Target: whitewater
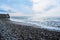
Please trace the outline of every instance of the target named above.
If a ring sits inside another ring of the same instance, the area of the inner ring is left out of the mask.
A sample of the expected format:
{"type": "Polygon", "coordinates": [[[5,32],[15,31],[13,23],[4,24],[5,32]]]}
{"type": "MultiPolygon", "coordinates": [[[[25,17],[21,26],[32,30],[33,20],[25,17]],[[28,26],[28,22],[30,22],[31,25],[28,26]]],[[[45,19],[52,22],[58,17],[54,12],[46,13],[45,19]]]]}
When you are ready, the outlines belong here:
{"type": "MultiPolygon", "coordinates": [[[[40,23],[33,21],[35,22],[31,21],[29,21],[21,20],[12,18],[9,20],[13,21],[17,22],[15,23],[18,24],[30,26],[33,26],[37,28],[41,28],[46,29],[52,31],[60,32],[60,27],[51,26],[45,25],[41,23],[41,20],[40,23]]],[[[54,20],[57,22],[59,22],[59,26],[60,26],[60,21],[58,20],[54,20]]],[[[44,23],[44,22],[43,21],[43,23],[44,23]]],[[[58,25],[57,24],[57,26],[58,26],[58,25]]]]}

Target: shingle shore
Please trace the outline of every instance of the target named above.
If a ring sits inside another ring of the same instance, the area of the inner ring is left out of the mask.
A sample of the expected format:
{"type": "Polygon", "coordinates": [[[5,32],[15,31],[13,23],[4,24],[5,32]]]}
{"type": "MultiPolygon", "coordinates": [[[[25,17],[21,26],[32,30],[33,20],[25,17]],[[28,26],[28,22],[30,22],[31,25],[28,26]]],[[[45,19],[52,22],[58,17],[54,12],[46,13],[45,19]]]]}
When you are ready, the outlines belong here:
{"type": "Polygon", "coordinates": [[[16,24],[16,21],[14,24],[13,21],[9,20],[9,17],[10,19],[9,15],[7,16],[6,17],[8,18],[5,18],[5,15],[4,18],[2,18],[3,16],[0,15],[1,19],[0,17],[0,40],[60,40],[60,32],[50,31],[45,29],[37,28],[36,28],[32,26],[23,25],[19,24],[16,24]]]}
{"type": "Polygon", "coordinates": [[[35,27],[31,26],[33,27],[24,25],[15,24],[10,21],[4,21],[0,20],[0,36],[1,40],[60,40],[60,33],[58,32],[50,31],[38,28],[33,28],[35,27]]]}

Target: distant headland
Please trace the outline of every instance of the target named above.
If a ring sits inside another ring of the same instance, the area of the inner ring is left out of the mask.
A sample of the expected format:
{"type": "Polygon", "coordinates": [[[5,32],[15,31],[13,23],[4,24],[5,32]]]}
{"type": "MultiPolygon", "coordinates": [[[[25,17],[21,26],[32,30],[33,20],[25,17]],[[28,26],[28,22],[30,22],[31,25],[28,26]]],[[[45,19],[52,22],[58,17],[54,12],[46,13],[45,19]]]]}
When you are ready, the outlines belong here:
{"type": "Polygon", "coordinates": [[[10,18],[9,14],[0,14],[0,18],[10,18]]]}

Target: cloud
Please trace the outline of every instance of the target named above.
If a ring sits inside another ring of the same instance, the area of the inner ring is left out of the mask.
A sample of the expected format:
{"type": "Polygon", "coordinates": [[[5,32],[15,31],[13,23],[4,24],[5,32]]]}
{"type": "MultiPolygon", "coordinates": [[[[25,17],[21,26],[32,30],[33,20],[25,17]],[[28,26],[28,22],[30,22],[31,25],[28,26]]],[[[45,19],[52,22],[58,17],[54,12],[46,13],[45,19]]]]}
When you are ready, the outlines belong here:
{"type": "Polygon", "coordinates": [[[8,14],[7,13],[11,16],[24,16],[24,14],[23,13],[18,11],[19,10],[16,10],[5,4],[1,5],[0,6],[0,13],[4,14],[8,14]]]}
{"type": "Polygon", "coordinates": [[[40,0],[32,0],[33,4],[32,9],[33,10],[36,12],[43,11],[43,10],[45,7],[43,6],[48,6],[46,5],[50,2],[41,1],[40,3],[40,0]]]}
{"type": "MultiPolygon", "coordinates": [[[[0,0],[1,5],[0,6],[1,9],[3,9],[3,10],[8,11],[6,13],[9,13],[10,14],[10,16],[31,16],[32,13],[32,9],[31,6],[32,6],[32,3],[29,0],[7,0],[6,2],[5,0],[0,0]]],[[[4,13],[5,13],[5,12],[4,13]]]]}
{"type": "Polygon", "coordinates": [[[32,0],[33,4],[32,9],[33,10],[36,12],[43,12],[45,8],[49,7],[50,6],[57,6],[58,1],[57,3],[56,0],[32,0]]]}
{"type": "Polygon", "coordinates": [[[7,5],[6,4],[2,4],[1,6],[0,4],[0,10],[3,10],[7,12],[5,13],[13,13],[15,10],[7,5]]]}
{"type": "Polygon", "coordinates": [[[55,16],[60,17],[60,2],[59,4],[60,0],[31,0],[31,1],[33,4],[32,9],[34,12],[33,17],[29,19],[34,20],[39,20],[44,17],[57,17],[55,16]]]}
{"type": "MultiPolygon", "coordinates": [[[[0,6],[0,10],[3,14],[7,14],[7,13],[11,16],[30,16],[32,15],[25,14],[22,12],[13,8],[12,8],[9,6],[5,4],[1,5],[0,6]],[[3,12],[4,11],[6,12],[3,12]]],[[[25,8],[23,9],[29,10],[30,8],[28,6],[24,5],[21,6],[25,8]]]]}
{"type": "Polygon", "coordinates": [[[24,16],[24,14],[19,12],[15,13],[12,13],[8,14],[12,17],[13,16],[17,16],[15,17],[20,16],[24,16]]]}

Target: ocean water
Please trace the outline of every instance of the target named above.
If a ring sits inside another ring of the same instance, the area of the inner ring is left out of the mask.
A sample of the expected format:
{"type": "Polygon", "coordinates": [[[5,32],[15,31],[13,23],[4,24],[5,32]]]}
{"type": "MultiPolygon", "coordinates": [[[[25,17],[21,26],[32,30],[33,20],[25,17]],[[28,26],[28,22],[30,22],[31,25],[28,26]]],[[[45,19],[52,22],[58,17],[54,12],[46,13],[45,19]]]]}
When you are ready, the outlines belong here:
{"type": "Polygon", "coordinates": [[[11,19],[10,20],[18,22],[20,22],[20,24],[24,25],[28,25],[35,26],[37,28],[42,28],[53,31],[57,31],[60,32],[60,18],[59,17],[55,17],[43,18],[39,21],[37,21],[27,20],[31,17],[26,17],[23,16],[19,17],[11,17],[11,19]]]}

